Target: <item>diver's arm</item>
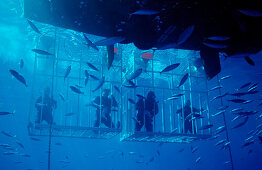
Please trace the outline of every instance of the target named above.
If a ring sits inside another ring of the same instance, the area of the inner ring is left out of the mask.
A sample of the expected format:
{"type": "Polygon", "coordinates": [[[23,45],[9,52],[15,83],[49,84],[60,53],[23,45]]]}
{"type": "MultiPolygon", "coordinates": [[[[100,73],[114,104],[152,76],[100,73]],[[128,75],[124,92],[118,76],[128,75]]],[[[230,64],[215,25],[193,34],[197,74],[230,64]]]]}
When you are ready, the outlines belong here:
{"type": "Polygon", "coordinates": [[[40,96],[36,101],[35,103],[35,107],[38,108],[41,106],[37,105],[42,102],[42,97],[40,96]]]}

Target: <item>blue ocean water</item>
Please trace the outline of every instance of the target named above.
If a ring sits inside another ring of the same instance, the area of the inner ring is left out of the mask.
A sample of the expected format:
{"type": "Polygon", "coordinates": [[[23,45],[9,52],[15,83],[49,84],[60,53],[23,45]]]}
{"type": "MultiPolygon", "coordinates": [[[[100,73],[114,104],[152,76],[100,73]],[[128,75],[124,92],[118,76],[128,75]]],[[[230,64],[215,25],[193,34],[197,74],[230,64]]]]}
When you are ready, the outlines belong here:
{"type": "MultiPolygon", "coordinates": [[[[101,46],[99,54],[94,50],[83,45],[84,40],[80,33],[68,30],[61,29],[39,23],[35,24],[47,35],[40,38],[32,29],[23,16],[22,1],[16,0],[1,0],[0,5],[0,99],[0,111],[16,112],[11,115],[4,115],[0,117],[0,145],[0,170],[19,169],[48,169],[49,136],[34,136],[41,141],[32,140],[27,127],[29,122],[35,119],[36,111],[34,107],[35,100],[46,86],[50,86],[50,79],[39,77],[34,78],[35,68],[35,54],[30,50],[39,47],[53,51],[54,41],[59,44],[56,49],[57,55],[64,59],[78,61],[83,56],[93,61],[98,57],[106,54],[106,49],[101,46]],[[10,73],[10,69],[16,70],[25,77],[28,87],[17,81],[10,73]],[[7,132],[16,137],[7,136],[2,132],[7,132]],[[21,58],[24,62],[24,67],[20,68],[21,58]],[[4,143],[12,147],[3,147],[4,143]],[[17,143],[22,143],[23,147],[17,143]]],[[[224,163],[230,160],[228,149],[221,149],[214,144],[227,137],[223,131],[217,139],[196,141],[189,144],[181,143],[138,142],[120,141],[121,133],[109,139],[82,138],[80,134],[74,134],[78,137],[52,137],[51,144],[50,165],[51,169],[72,169],[80,170],[84,169],[101,170],[121,170],[126,169],[134,170],[138,169],[145,170],[188,170],[231,169],[230,163],[224,163]],[[199,147],[196,152],[192,153],[191,147],[199,147]],[[201,156],[200,163],[195,162],[201,156]]],[[[218,77],[232,75],[232,77],[221,81],[222,93],[234,93],[242,85],[248,82],[258,83],[258,93],[241,98],[254,101],[245,105],[233,103],[227,100],[234,98],[229,96],[223,97],[223,104],[230,106],[225,114],[227,123],[234,166],[236,170],[255,169],[261,169],[262,144],[257,135],[254,135],[254,144],[243,147],[250,131],[255,129],[262,123],[260,119],[256,119],[261,113],[261,94],[260,90],[262,71],[261,67],[262,61],[260,53],[252,58],[256,64],[254,67],[248,64],[242,58],[221,60],[222,70],[218,77]],[[230,129],[238,123],[230,121],[235,117],[229,110],[243,106],[246,110],[259,111],[259,113],[249,116],[248,122],[240,128],[230,129]]],[[[68,65],[72,65],[72,76],[77,76],[78,64],[71,62],[58,64],[56,70],[62,77],[55,82],[54,96],[58,103],[57,113],[63,112],[63,104],[58,95],[61,91],[65,94],[67,85],[63,81],[63,74],[68,65]]],[[[154,58],[158,64],[154,65],[154,70],[161,70],[167,63],[166,56],[176,55],[197,57],[197,53],[181,50],[169,50],[155,53],[154,58]]],[[[119,45],[118,49],[126,59],[125,69],[130,70],[136,61],[131,59],[140,57],[141,52],[132,45],[119,45]]],[[[85,107],[77,106],[79,99],[70,93],[66,96],[72,99],[65,108],[70,112],[85,112],[85,107]]],[[[41,60],[37,62],[40,74],[52,74],[52,62],[41,60]]],[[[67,120],[58,116],[54,116],[54,120],[58,125],[65,123],[68,127],[77,124],[75,119],[67,120]]],[[[223,117],[211,117],[211,121],[214,126],[212,130],[214,134],[216,128],[224,125],[223,117]]],[[[220,105],[220,101],[210,102],[210,114],[214,114],[220,105]]],[[[217,85],[216,77],[208,82],[209,89],[217,85]]],[[[209,99],[219,95],[218,91],[211,91],[209,95],[209,99]]],[[[80,119],[84,126],[87,117],[84,113],[80,119]]],[[[101,37],[88,35],[93,42],[101,37]]],[[[166,99],[161,97],[160,93],[156,93],[158,100],[162,101],[166,99]]],[[[88,96],[82,96],[79,100],[89,101],[88,96]]],[[[160,81],[156,83],[164,88],[165,84],[160,81]]],[[[156,119],[161,121],[161,114],[157,114],[156,119]]],[[[175,83],[179,83],[180,78],[176,78],[175,83]]],[[[203,87],[194,87],[198,90],[203,87]]],[[[93,124],[94,117],[93,115],[91,122],[93,124]]],[[[127,110],[124,106],[123,113],[127,110]]]]}

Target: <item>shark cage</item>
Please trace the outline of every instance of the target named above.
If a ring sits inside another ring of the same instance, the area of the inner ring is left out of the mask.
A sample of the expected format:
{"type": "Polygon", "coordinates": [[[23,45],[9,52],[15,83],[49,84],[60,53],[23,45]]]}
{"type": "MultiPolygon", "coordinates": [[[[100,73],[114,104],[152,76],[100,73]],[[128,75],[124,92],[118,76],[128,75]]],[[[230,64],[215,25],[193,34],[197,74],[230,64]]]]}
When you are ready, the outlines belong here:
{"type": "MultiPolygon", "coordinates": [[[[129,62],[123,63],[123,67],[129,68],[127,72],[122,86],[123,96],[123,108],[121,140],[126,141],[155,142],[188,143],[198,140],[211,138],[211,121],[210,119],[207,80],[200,58],[199,52],[195,51],[171,49],[173,50],[155,51],[146,53],[142,51],[130,52],[126,52],[129,57],[129,62]],[[155,108],[149,119],[146,113],[147,108],[150,102],[147,102],[148,95],[153,92],[156,98],[153,105],[157,105],[158,109],[155,108]],[[133,88],[130,88],[130,79],[135,77],[132,75],[138,73],[141,68],[143,71],[139,76],[133,80],[133,88]],[[141,114],[140,108],[139,101],[145,104],[141,114]]],[[[125,56],[124,51],[122,56],[125,56]]]]}
{"type": "Polygon", "coordinates": [[[107,69],[107,53],[106,48],[102,47],[98,51],[92,48],[87,47],[83,35],[63,29],[56,29],[54,34],[42,36],[39,38],[38,45],[34,48],[46,51],[51,54],[42,54],[36,53],[35,58],[33,82],[31,93],[31,100],[30,105],[28,131],[30,136],[46,136],[50,135],[58,137],[75,137],[88,138],[107,139],[118,135],[121,131],[122,126],[121,123],[122,98],[121,91],[116,91],[116,89],[121,89],[122,75],[122,62],[120,48],[118,53],[115,50],[115,59],[111,69],[107,69]],[[101,102],[102,94],[105,89],[110,93],[108,98],[111,102],[110,125],[105,126],[101,109],[103,105],[101,102]]]}

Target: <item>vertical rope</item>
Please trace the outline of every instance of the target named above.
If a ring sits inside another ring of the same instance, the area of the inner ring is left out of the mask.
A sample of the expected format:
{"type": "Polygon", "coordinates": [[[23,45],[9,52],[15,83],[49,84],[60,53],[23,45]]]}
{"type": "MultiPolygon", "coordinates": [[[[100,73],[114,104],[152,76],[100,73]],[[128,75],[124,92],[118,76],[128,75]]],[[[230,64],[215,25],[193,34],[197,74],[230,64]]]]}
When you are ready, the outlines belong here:
{"type": "MultiPolygon", "coordinates": [[[[51,96],[51,100],[53,100],[54,84],[54,74],[55,68],[56,52],[56,27],[55,29],[54,44],[54,55],[55,55],[53,59],[53,64],[52,77],[52,81],[51,96]]],[[[48,170],[52,169],[51,168],[51,142],[52,134],[52,130],[53,120],[50,125],[49,132],[49,142],[48,157],[48,170]]]]}
{"type": "MultiPolygon", "coordinates": [[[[226,120],[225,113],[221,114],[223,115],[223,118],[225,126],[226,135],[227,141],[229,141],[229,137],[227,125],[226,120]]],[[[232,170],[234,170],[234,167],[232,155],[231,145],[228,146],[228,147],[231,164],[232,170]]],[[[217,75],[217,77],[218,85],[221,86],[220,81],[218,77],[217,75]]],[[[221,106],[223,106],[223,102],[222,98],[220,98],[221,106]]],[[[221,95],[221,89],[219,89],[219,95],[221,95]]]]}

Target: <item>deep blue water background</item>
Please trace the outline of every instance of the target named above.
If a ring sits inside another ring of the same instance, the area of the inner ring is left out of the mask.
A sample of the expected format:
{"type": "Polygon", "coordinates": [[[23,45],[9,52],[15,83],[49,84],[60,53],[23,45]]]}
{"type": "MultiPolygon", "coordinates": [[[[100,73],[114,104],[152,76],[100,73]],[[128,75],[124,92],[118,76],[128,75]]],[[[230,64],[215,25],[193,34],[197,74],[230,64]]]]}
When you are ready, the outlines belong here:
{"type": "MultiPolygon", "coordinates": [[[[219,170],[224,169],[231,169],[229,165],[222,164],[230,159],[227,150],[220,150],[213,145],[218,141],[225,138],[223,134],[218,140],[212,140],[195,142],[191,144],[165,144],[161,146],[155,143],[119,142],[119,136],[109,140],[99,140],[72,138],[53,138],[53,143],[58,142],[62,143],[62,146],[52,145],[51,165],[52,169],[63,169],[64,164],[58,161],[67,159],[72,162],[65,169],[73,169],[80,170],[84,169],[105,170],[141,169],[146,170],[185,170],[189,168],[194,170],[211,169],[219,170]],[[136,160],[149,160],[154,156],[155,160],[147,165],[143,164],[137,164],[136,160]],[[200,147],[196,153],[192,154],[190,150],[190,145],[200,147]],[[201,160],[199,164],[195,164],[195,160],[201,155],[201,160]],[[136,155],[128,155],[127,152],[136,152],[136,155]],[[177,152],[182,148],[186,149],[182,152],[177,152]],[[139,158],[139,155],[144,155],[144,158],[139,158]],[[158,150],[161,156],[156,155],[158,150]],[[124,156],[121,156],[121,152],[124,152],[124,156]]],[[[32,158],[27,158],[16,155],[5,155],[1,154],[6,151],[0,148],[0,169],[6,170],[17,169],[47,169],[47,163],[48,137],[40,137],[41,142],[32,141],[28,135],[27,129],[30,98],[30,88],[26,88],[15,80],[11,78],[9,71],[10,68],[18,69],[20,59],[24,58],[25,66],[22,72],[28,80],[30,85],[30,77],[32,77],[33,66],[33,55],[30,51],[34,45],[33,37],[35,33],[31,31],[22,15],[21,5],[19,1],[11,0],[1,0],[0,5],[0,111],[11,111],[16,110],[15,115],[4,116],[0,117],[0,130],[9,132],[18,136],[15,138],[24,144],[25,150],[18,147],[14,139],[0,134],[0,144],[7,143],[18,148],[19,152],[30,154],[32,158]],[[17,161],[22,161],[22,164],[16,164],[17,161]]],[[[257,138],[255,144],[241,149],[248,132],[257,126],[262,123],[261,120],[256,120],[257,115],[251,116],[247,124],[242,127],[235,130],[229,130],[230,139],[232,150],[235,169],[240,170],[250,169],[255,170],[261,169],[262,165],[262,146],[257,138]],[[249,149],[253,149],[252,153],[248,154],[249,149]]],[[[232,75],[233,77],[227,80],[223,81],[223,92],[232,91],[248,81],[262,83],[262,68],[262,63],[261,54],[253,58],[256,64],[255,67],[250,66],[242,59],[229,59],[222,62],[222,71],[219,75],[232,75]]],[[[256,105],[260,102],[256,101],[248,106],[250,110],[262,110],[256,105]]],[[[226,115],[229,126],[233,126],[230,122],[232,115],[227,111],[226,115]]],[[[248,99],[262,99],[261,92],[248,99]]],[[[213,120],[214,125],[223,125],[222,120],[213,120]]],[[[225,99],[225,104],[229,104],[231,109],[239,105],[228,103],[225,99]]],[[[215,84],[212,79],[210,87],[215,84]]],[[[260,86],[257,90],[262,90],[260,86]]]]}

